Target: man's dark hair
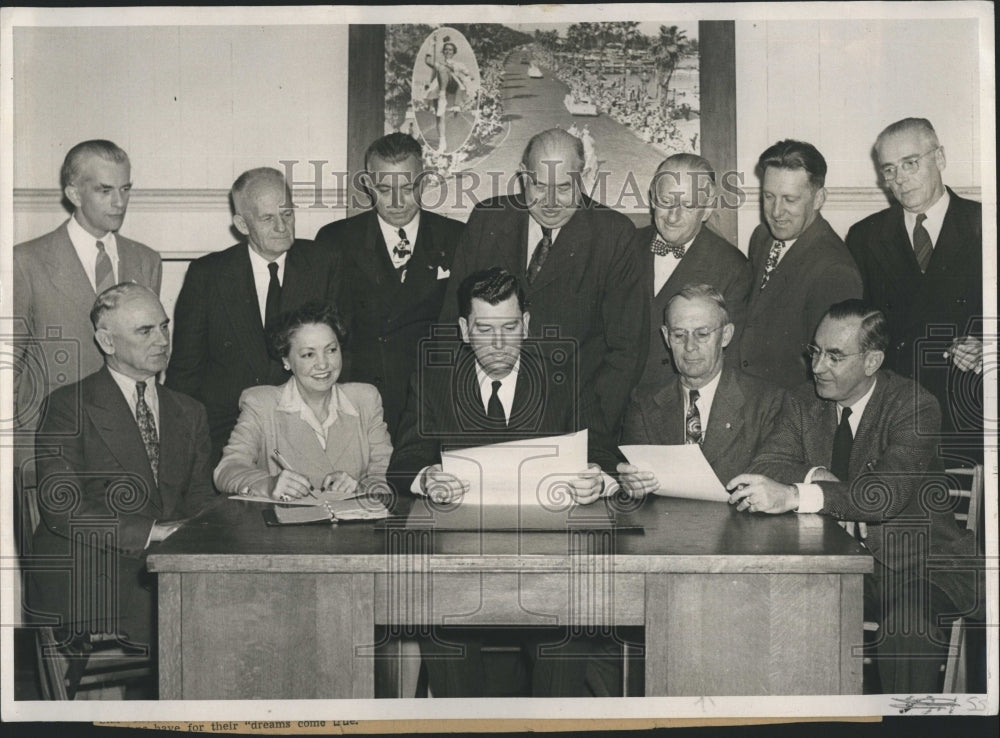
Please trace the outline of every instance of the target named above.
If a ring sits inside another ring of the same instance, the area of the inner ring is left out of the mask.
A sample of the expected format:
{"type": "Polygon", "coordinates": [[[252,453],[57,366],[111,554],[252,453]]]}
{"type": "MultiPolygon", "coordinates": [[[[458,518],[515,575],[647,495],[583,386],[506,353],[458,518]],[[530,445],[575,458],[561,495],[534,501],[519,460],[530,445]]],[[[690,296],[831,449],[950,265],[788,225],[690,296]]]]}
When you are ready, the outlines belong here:
{"type": "Polygon", "coordinates": [[[860,299],[850,299],[832,305],[826,312],[825,317],[837,320],[851,319],[858,318],[861,322],[859,333],[859,346],[861,351],[886,351],[889,345],[889,333],[886,317],[882,311],[874,308],[869,304],[860,299]]]}
{"type": "Polygon", "coordinates": [[[318,301],[310,301],[297,308],[284,312],[277,316],[273,326],[267,331],[267,341],[270,354],[277,359],[285,358],[289,355],[291,338],[297,330],[306,325],[322,324],[329,326],[336,336],[342,351],[349,337],[346,324],[339,314],[329,303],[318,301]]]}
{"type": "Polygon", "coordinates": [[[826,161],[820,152],[810,143],[787,139],[776,143],[762,153],[757,163],[757,175],[762,181],[767,168],[772,167],[790,170],[803,170],[807,173],[810,184],[814,191],[824,186],[827,169],[826,161]]]}
{"type": "Polygon", "coordinates": [[[95,156],[114,163],[128,163],[129,159],[127,153],[113,142],[106,140],[96,139],[81,142],[72,147],[66,155],[60,171],[60,182],[63,189],[70,185],[75,184],[81,169],[86,160],[95,156]]]}
{"type": "Polygon", "coordinates": [[[418,162],[422,162],[422,150],[420,145],[412,136],[399,132],[394,132],[375,140],[366,151],[364,160],[366,171],[370,171],[372,158],[376,157],[385,162],[394,164],[402,162],[411,157],[415,157],[418,162]]]}
{"type": "Polygon", "coordinates": [[[522,313],[526,310],[527,304],[524,292],[517,278],[506,270],[497,265],[488,269],[475,272],[468,275],[459,286],[457,293],[459,308],[459,315],[463,318],[468,319],[471,312],[472,298],[481,299],[491,305],[496,305],[506,300],[512,295],[516,294],[519,307],[522,313]]]}

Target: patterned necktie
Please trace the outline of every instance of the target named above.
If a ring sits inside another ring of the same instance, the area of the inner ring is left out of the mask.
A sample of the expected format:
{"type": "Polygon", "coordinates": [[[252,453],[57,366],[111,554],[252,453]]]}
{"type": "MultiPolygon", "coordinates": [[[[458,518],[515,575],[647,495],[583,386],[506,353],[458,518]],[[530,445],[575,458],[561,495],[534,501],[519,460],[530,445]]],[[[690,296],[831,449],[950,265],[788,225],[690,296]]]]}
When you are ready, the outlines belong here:
{"type": "Polygon", "coordinates": [[[114,285],[115,283],[111,259],[106,250],[105,245],[101,240],[96,241],[97,254],[95,264],[95,277],[96,293],[100,294],[114,285]]]}
{"type": "Polygon", "coordinates": [[[136,382],[137,399],[136,404],[136,419],[154,478],[158,485],[159,444],[157,431],[152,412],[145,399],[144,394],[146,387],[146,382],[136,382]]]}
{"type": "Polygon", "coordinates": [[[849,421],[852,412],[850,407],[844,407],[841,412],[841,419],[834,436],[832,454],[831,472],[842,482],[848,481],[850,455],[853,443],[853,434],[849,421]]]}
{"type": "Polygon", "coordinates": [[[543,236],[536,246],[527,269],[526,280],[529,285],[533,283],[541,269],[544,262],[552,246],[551,229],[542,227],[543,236]]]}
{"type": "Polygon", "coordinates": [[[649,247],[652,253],[657,256],[663,256],[670,254],[679,260],[683,258],[685,251],[682,246],[672,246],[668,244],[657,234],[649,247]]]}
{"type": "Polygon", "coordinates": [[[506,423],[506,416],[501,402],[498,395],[502,382],[495,379],[492,383],[492,393],[488,401],[487,410],[487,417],[492,420],[506,423]]]}
{"type": "Polygon", "coordinates": [[[271,326],[279,311],[281,292],[281,286],[278,277],[278,263],[271,261],[268,265],[270,276],[265,305],[265,316],[264,325],[265,329],[271,326]]]}
{"type": "Polygon", "coordinates": [[[401,282],[405,281],[408,260],[412,253],[410,248],[410,243],[403,228],[398,228],[398,234],[400,241],[393,248],[393,253],[397,260],[403,260],[402,263],[395,267],[401,282]]]}
{"type": "Polygon", "coordinates": [[[775,240],[771,246],[765,266],[760,287],[762,289],[766,286],[772,273],[778,265],[780,256],[785,244],[783,241],[775,240]]]}
{"type": "Polygon", "coordinates": [[[701,444],[703,441],[703,437],[700,413],[696,403],[700,396],[699,390],[694,389],[689,390],[689,404],[685,419],[685,444],[701,444]]]}
{"type": "Polygon", "coordinates": [[[926,272],[933,251],[933,247],[930,236],[923,224],[926,219],[926,214],[919,214],[916,219],[916,223],[912,235],[913,246],[916,258],[920,268],[921,272],[926,272]]]}

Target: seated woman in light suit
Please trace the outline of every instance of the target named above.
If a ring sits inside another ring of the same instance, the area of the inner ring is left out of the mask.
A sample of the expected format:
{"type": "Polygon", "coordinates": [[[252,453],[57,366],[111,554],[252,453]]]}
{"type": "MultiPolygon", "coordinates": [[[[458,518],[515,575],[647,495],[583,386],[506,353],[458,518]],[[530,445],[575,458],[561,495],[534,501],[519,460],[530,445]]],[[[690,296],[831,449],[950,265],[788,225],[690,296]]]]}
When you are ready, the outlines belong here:
{"type": "Polygon", "coordinates": [[[327,304],[312,302],[280,316],[268,333],[269,347],[293,376],[282,386],[256,386],[243,391],[240,401],[240,416],[213,476],[217,489],[228,494],[246,493],[278,499],[301,498],[315,491],[352,492],[359,485],[383,485],[392,447],[382,412],[381,398],[375,386],[359,383],[337,383],[342,367],[342,347],[346,328],[335,310],[327,304]]]}

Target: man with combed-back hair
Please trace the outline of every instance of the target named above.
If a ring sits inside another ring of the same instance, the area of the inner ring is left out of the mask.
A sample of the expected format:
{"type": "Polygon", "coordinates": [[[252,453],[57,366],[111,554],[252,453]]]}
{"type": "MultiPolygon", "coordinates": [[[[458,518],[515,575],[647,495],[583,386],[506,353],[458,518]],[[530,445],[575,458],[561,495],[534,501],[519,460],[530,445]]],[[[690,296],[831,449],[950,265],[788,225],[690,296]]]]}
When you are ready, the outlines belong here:
{"type": "Polygon", "coordinates": [[[376,385],[382,397],[385,420],[395,441],[411,375],[416,368],[419,340],[428,337],[441,310],[455,249],[463,227],[462,223],[423,209],[420,200],[425,176],[421,145],[408,135],[396,132],[374,141],[367,150],[362,181],[374,204],[370,211],[323,226],[315,236],[318,247],[329,250],[337,264],[338,308],[347,322],[351,335],[352,347],[344,378],[376,385]]]}
{"type": "Polygon", "coordinates": [[[244,389],[263,384],[282,384],[289,378],[278,359],[268,355],[264,327],[280,313],[314,300],[336,303],[331,255],[311,242],[295,239],[294,207],[284,176],[278,170],[264,167],[245,171],[234,183],[231,194],[234,226],[247,240],[195,260],[189,265],[175,308],[174,350],[166,376],[166,385],[193,397],[206,405],[212,441],[212,464],[217,462],[239,415],[239,397],[244,389]]]}
{"type": "Polygon", "coordinates": [[[939,692],[947,642],[939,617],[972,612],[982,607],[982,580],[976,581],[976,543],[971,531],[959,529],[945,491],[947,487],[936,452],[941,417],[935,398],[912,381],[882,368],[889,339],[885,314],[858,299],[832,305],[820,322],[809,348],[814,380],[787,394],[772,431],[745,473],[728,480],[732,504],[749,513],[823,513],[845,522],[875,557],[875,571],[865,579],[865,618],[880,623],[877,659],[882,692],[907,694],[939,692]]]}
{"type": "Polygon", "coordinates": [[[104,355],[104,367],[80,381],[59,389],[50,395],[38,436],[38,495],[41,523],[34,534],[33,555],[63,562],[61,567],[29,568],[27,600],[33,617],[44,623],[56,617],[55,629],[60,642],[72,649],[91,634],[113,635],[123,644],[156,652],[154,595],[150,575],[144,570],[147,547],[170,536],[189,518],[203,510],[215,497],[211,480],[208,426],[204,406],[185,395],[157,385],[156,376],[167,366],[170,350],[169,321],[155,292],[134,283],[122,283],[100,293],[90,312],[95,339],[104,355]]]}

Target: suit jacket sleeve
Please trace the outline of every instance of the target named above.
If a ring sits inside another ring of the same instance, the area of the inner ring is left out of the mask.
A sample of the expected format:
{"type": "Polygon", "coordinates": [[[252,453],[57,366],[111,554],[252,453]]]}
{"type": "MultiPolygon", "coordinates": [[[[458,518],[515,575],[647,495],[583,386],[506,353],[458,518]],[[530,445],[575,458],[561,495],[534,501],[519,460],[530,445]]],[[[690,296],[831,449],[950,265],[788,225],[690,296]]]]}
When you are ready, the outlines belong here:
{"type": "Polygon", "coordinates": [[[819,511],[840,519],[879,523],[892,519],[905,510],[913,498],[929,481],[927,474],[936,460],[937,433],[918,432],[917,419],[936,429],[940,428],[941,416],[937,401],[928,393],[921,392],[915,409],[912,395],[896,401],[893,406],[882,409],[891,413],[891,418],[885,423],[886,435],[881,439],[880,448],[869,449],[867,469],[849,483],[819,482],[824,494],[824,507],[819,511]]]}
{"type": "Polygon", "coordinates": [[[185,492],[179,511],[179,517],[189,517],[197,514],[218,499],[212,483],[212,470],[210,464],[211,442],[208,427],[207,414],[204,407],[199,402],[193,416],[193,423],[191,435],[191,448],[193,453],[190,482],[185,492]]]}
{"type": "Polygon", "coordinates": [[[253,388],[243,392],[240,401],[240,415],[213,475],[216,487],[224,494],[238,494],[240,490],[270,477],[266,459],[266,436],[270,424],[268,420],[274,410],[273,403],[266,403],[253,396],[253,388]]]}
{"type": "Polygon", "coordinates": [[[642,403],[634,389],[630,396],[629,403],[625,413],[622,432],[622,445],[641,445],[653,443],[647,430],[645,422],[642,403]]]}
{"type": "Polygon", "coordinates": [[[753,282],[751,268],[749,262],[744,262],[724,291],[723,295],[730,318],[735,327],[735,333],[732,341],[726,351],[731,351],[738,346],[739,336],[745,323],[747,307],[753,282]]]}
{"type": "Polygon", "coordinates": [[[383,408],[380,394],[374,386],[364,385],[368,392],[368,396],[361,404],[359,411],[362,416],[362,427],[366,429],[369,448],[369,459],[365,477],[379,482],[385,479],[393,451],[392,443],[383,416],[383,408]]]}
{"type": "Polygon", "coordinates": [[[614,257],[606,276],[602,306],[606,351],[596,376],[594,389],[607,424],[606,431],[612,433],[618,429],[631,390],[638,382],[646,357],[650,317],[640,279],[634,251],[628,247],[632,228],[620,227],[614,237],[614,257]]]}
{"type": "Polygon", "coordinates": [[[167,386],[201,401],[205,399],[201,393],[208,351],[208,313],[207,296],[212,288],[208,276],[197,262],[192,262],[188,269],[175,306],[174,315],[173,348],[166,376],[167,386]]]}
{"type": "Polygon", "coordinates": [[[17,287],[12,289],[13,295],[14,340],[15,354],[13,365],[13,386],[14,418],[20,418],[17,403],[19,398],[22,375],[26,366],[28,351],[28,338],[35,333],[34,318],[32,311],[33,299],[32,282],[20,257],[22,250],[15,248],[13,254],[13,284],[17,287]]]}
{"type": "Polygon", "coordinates": [[[397,435],[397,443],[393,451],[388,470],[388,480],[399,495],[409,494],[412,483],[422,468],[441,462],[441,445],[439,440],[421,433],[421,429],[434,429],[440,427],[437,419],[434,414],[434,404],[430,391],[417,392],[418,374],[414,373],[411,378],[406,407],[402,415],[397,435]]]}
{"type": "Polygon", "coordinates": [[[125,472],[103,472],[96,474],[86,466],[84,439],[87,432],[95,432],[93,427],[77,427],[86,421],[79,409],[79,397],[75,391],[57,391],[48,398],[39,434],[36,438],[38,449],[38,492],[39,508],[44,524],[56,535],[71,538],[71,519],[118,517],[115,541],[118,550],[127,556],[138,558],[142,556],[155,518],[146,512],[146,506],[128,513],[121,512],[119,507],[133,507],[130,503],[146,495],[148,491],[135,489],[136,477],[125,472]],[[116,491],[122,498],[115,502],[116,491]]]}
{"type": "Polygon", "coordinates": [[[803,482],[810,469],[816,466],[826,466],[827,460],[810,459],[805,445],[804,432],[804,407],[796,392],[787,392],[784,396],[781,409],[775,421],[774,427],[764,440],[756,456],[751,463],[747,473],[762,474],[782,483],[791,484],[803,482]]]}

